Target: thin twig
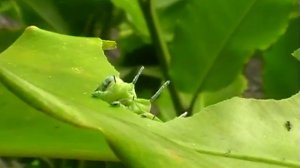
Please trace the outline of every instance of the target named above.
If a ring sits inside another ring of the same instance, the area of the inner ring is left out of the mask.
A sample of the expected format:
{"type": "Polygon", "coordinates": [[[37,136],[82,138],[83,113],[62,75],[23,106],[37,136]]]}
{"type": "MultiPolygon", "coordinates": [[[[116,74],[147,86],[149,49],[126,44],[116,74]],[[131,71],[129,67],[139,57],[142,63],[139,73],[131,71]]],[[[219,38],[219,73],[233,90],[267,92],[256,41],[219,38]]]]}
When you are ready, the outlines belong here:
{"type": "MultiPolygon", "coordinates": [[[[154,7],[154,1],[152,0],[139,0],[139,3],[142,10],[152,39],[152,43],[153,43],[156,49],[158,60],[159,60],[164,77],[168,80],[172,80],[168,72],[169,66],[170,54],[167,46],[163,38],[163,36],[156,13],[154,7]]],[[[181,101],[180,100],[179,96],[176,90],[173,82],[172,81],[168,88],[170,92],[171,98],[173,102],[174,107],[176,110],[177,115],[179,115],[184,111],[185,111],[181,101]]]]}

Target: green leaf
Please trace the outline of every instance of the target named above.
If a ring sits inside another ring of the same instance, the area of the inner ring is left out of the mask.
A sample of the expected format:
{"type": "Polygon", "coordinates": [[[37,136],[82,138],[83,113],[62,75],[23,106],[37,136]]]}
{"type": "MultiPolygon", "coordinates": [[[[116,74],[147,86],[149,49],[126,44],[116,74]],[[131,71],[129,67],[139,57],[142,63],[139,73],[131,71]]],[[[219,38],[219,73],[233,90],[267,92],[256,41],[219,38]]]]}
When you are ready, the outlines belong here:
{"type": "Polygon", "coordinates": [[[103,136],[97,132],[78,128],[59,121],[49,117],[28,105],[4,88],[0,82],[0,138],[0,156],[12,156],[27,157],[40,156],[56,158],[56,157],[65,158],[78,158],[104,160],[111,160],[116,161],[117,159],[108,146],[103,136]]]}
{"type": "Polygon", "coordinates": [[[163,91],[156,103],[159,107],[159,112],[157,116],[161,119],[161,120],[166,121],[173,119],[176,117],[176,112],[174,108],[174,106],[171,100],[172,100],[171,97],[170,93],[167,91],[163,91]]]}
{"type": "Polygon", "coordinates": [[[258,49],[263,50],[270,46],[285,30],[288,24],[289,16],[296,1],[294,0],[255,0],[241,1],[233,0],[225,1],[219,0],[215,1],[203,0],[190,0],[181,5],[181,11],[183,14],[176,20],[177,26],[174,36],[174,40],[170,45],[170,49],[172,57],[171,62],[171,73],[173,82],[179,89],[189,93],[194,93],[209,90],[216,90],[226,86],[231,82],[241,73],[243,65],[247,58],[252,55],[254,51],[258,49]]]}
{"type": "MultiPolygon", "coordinates": [[[[14,43],[14,49],[5,51],[0,57],[5,64],[25,72],[25,69],[36,68],[35,72],[39,72],[42,78],[47,85],[47,89],[53,89],[60,93],[66,93],[67,98],[76,99],[71,88],[75,89],[78,94],[89,97],[92,88],[96,87],[99,79],[102,75],[86,73],[87,69],[91,72],[95,71],[99,68],[106,69],[107,73],[117,73],[106,61],[101,48],[101,41],[97,38],[85,39],[79,38],[68,38],[68,36],[56,36],[44,31],[38,30],[34,27],[29,27],[22,37],[14,43]],[[52,83],[58,82],[66,83],[65,87],[60,86],[53,88],[52,83]],[[75,79],[82,79],[76,82],[64,78],[69,75],[73,75],[75,79]],[[94,85],[87,85],[85,81],[94,81],[94,85]],[[51,63],[47,58],[48,56],[55,58],[51,63]],[[60,61],[60,58],[65,58],[65,62],[60,61]],[[23,65],[14,63],[21,61],[23,65]],[[47,62],[48,66],[44,66],[43,62],[47,62]],[[6,54],[10,55],[6,61],[6,54]],[[78,85],[83,86],[80,91],[78,85]],[[38,59],[33,58],[39,55],[38,59]],[[102,57],[98,56],[102,53],[102,57]],[[60,70],[57,66],[60,66],[60,70]]],[[[109,160],[117,160],[108,148],[101,134],[68,126],[43,115],[38,111],[25,104],[1,87],[1,104],[3,104],[0,109],[0,135],[1,139],[0,148],[0,155],[29,156],[44,156],[68,158],[83,158],[109,160]],[[15,138],[17,134],[19,138],[15,138]]],[[[39,80],[33,75],[28,75],[29,79],[39,80]]],[[[102,45],[106,47],[112,45],[102,45]]]]}
{"type": "Polygon", "coordinates": [[[138,0],[113,0],[111,1],[115,4],[114,5],[120,8],[126,12],[127,17],[129,21],[134,27],[137,31],[137,32],[145,41],[149,41],[149,34],[148,29],[141,10],[138,3],[138,0]]]}
{"type": "Polygon", "coordinates": [[[228,85],[226,87],[219,89],[215,91],[203,91],[198,97],[196,101],[195,106],[193,110],[194,112],[198,112],[202,109],[207,106],[212,105],[221,101],[224,100],[228,99],[232,97],[241,95],[245,90],[247,86],[247,82],[243,75],[239,75],[237,78],[228,85]]]}
{"type": "Polygon", "coordinates": [[[124,108],[114,107],[100,100],[92,98],[89,93],[93,91],[100,80],[101,81],[109,74],[118,74],[107,61],[101,49],[101,40],[93,38],[74,37],[56,34],[41,30],[35,27],[30,27],[10,48],[0,55],[0,80],[13,92],[36,108],[58,119],[83,128],[91,129],[102,132],[112,149],[122,162],[129,167],[138,168],[144,167],[149,168],[156,167],[161,168],[170,167],[174,168],[179,167],[197,168],[202,167],[221,167],[228,168],[241,166],[254,168],[279,167],[300,167],[298,149],[299,133],[297,129],[299,125],[298,111],[300,94],[281,101],[234,98],[206,108],[192,117],[175,119],[166,123],[145,119],[124,108]],[[287,122],[291,124],[291,129],[285,126],[287,122]]]}
{"type": "MultiPolygon", "coordinates": [[[[54,0],[50,0],[55,7],[58,11],[60,16],[63,18],[64,24],[67,24],[69,30],[68,34],[71,35],[84,36],[93,37],[97,37],[101,36],[104,39],[108,39],[111,35],[110,31],[113,26],[114,28],[116,23],[117,25],[120,19],[116,14],[116,12],[112,5],[111,0],[99,0],[101,1],[95,0],[84,1],[78,0],[66,0],[60,1],[54,0]]],[[[45,1],[41,1],[42,3],[45,1]]]]}
{"type": "Polygon", "coordinates": [[[299,61],[300,61],[300,48],[299,48],[293,52],[292,55],[293,56],[299,61]]]}
{"type": "MultiPolygon", "coordinates": [[[[59,13],[56,7],[51,0],[46,0],[42,1],[36,0],[18,0],[15,2],[19,3],[19,5],[20,7],[24,5],[24,4],[32,10],[40,17],[51,27],[58,32],[62,33],[66,33],[69,32],[69,29],[65,22],[59,13]]],[[[32,18],[28,18],[26,19],[30,19],[32,18]]]]}
{"type": "MultiPolygon", "coordinates": [[[[230,167],[229,164],[241,159],[242,160],[254,161],[255,163],[251,164],[246,162],[242,163],[244,167],[259,167],[281,165],[285,165],[288,167],[296,167],[300,164],[298,158],[300,154],[298,149],[299,133],[298,129],[299,125],[299,119],[298,115],[300,102],[299,103],[300,93],[288,99],[284,99],[279,101],[273,100],[261,100],[238,98],[233,98],[208,107],[204,109],[192,117],[174,120],[166,123],[165,127],[161,128],[165,131],[165,136],[176,141],[180,144],[192,148],[200,153],[204,153],[209,155],[233,158],[232,162],[220,163],[222,166],[210,166],[213,167],[230,167]],[[292,126],[291,130],[286,129],[286,124],[289,120],[292,126]]],[[[240,167],[236,165],[231,167],[240,167]]]]}
{"type": "Polygon", "coordinates": [[[300,31],[299,33],[300,28],[299,24],[300,18],[292,19],[286,33],[270,48],[270,49],[263,54],[264,63],[263,76],[263,87],[264,93],[266,98],[274,98],[278,99],[290,97],[292,95],[296,93],[300,90],[300,62],[298,61],[290,55],[295,49],[295,48],[299,47],[300,41],[299,37],[300,35],[300,31]]]}
{"type": "Polygon", "coordinates": [[[174,32],[176,28],[176,20],[182,16],[182,15],[186,15],[183,12],[182,7],[185,3],[185,1],[179,0],[166,0],[162,1],[158,0],[155,0],[154,4],[156,10],[155,10],[158,14],[159,16],[159,20],[161,24],[161,30],[162,28],[164,38],[166,42],[170,42],[173,40],[174,36],[174,32]]]}

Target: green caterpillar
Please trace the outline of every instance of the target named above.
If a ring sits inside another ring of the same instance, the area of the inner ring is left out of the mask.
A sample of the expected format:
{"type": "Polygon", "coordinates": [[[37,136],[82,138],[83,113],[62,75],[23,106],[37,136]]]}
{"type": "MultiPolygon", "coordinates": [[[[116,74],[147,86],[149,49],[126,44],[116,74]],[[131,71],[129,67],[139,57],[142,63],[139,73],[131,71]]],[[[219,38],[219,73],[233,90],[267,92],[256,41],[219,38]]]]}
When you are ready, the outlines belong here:
{"type": "Polygon", "coordinates": [[[135,90],[135,83],[136,83],[144,68],[143,66],[142,66],[135,77],[131,83],[127,83],[118,77],[114,76],[108,76],[96,89],[92,94],[93,97],[103,99],[101,100],[105,101],[114,106],[120,106],[126,108],[127,108],[137,114],[144,118],[155,119],[153,120],[161,121],[156,117],[151,112],[150,114],[151,104],[154,100],[156,100],[165,87],[169,85],[170,81],[166,81],[159,89],[149,100],[147,99],[137,98],[137,96],[135,90]]]}

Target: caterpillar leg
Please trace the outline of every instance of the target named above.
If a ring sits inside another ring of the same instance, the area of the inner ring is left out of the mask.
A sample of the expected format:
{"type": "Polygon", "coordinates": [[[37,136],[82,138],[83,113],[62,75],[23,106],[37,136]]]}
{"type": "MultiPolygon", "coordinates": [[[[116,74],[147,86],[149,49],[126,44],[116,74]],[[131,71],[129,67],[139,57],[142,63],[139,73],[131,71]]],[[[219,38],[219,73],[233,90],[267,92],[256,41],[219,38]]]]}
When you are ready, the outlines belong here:
{"type": "Polygon", "coordinates": [[[139,77],[144,69],[144,66],[142,66],[139,70],[135,77],[134,78],[132,82],[132,84],[135,84],[137,81],[139,77]]]}
{"type": "Polygon", "coordinates": [[[143,118],[147,118],[153,120],[162,122],[160,119],[151,113],[147,112],[146,112],[139,115],[143,118]]]}
{"type": "Polygon", "coordinates": [[[163,90],[164,88],[170,84],[170,81],[169,80],[165,82],[158,90],[150,99],[150,102],[152,102],[156,100],[163,90]]]}
{"type": "Polygon", "coordinates": [[[176,118],[183,118],[187,116],[188,114],[187,110],[186,112],[183,113],[176,118]]]}

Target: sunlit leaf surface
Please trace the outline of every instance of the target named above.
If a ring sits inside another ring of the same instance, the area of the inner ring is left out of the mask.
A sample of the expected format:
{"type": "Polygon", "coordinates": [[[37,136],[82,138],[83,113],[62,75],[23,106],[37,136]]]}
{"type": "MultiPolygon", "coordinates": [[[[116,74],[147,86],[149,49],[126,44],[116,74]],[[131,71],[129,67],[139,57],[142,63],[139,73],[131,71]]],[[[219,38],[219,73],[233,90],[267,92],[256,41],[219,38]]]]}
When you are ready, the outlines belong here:
{"type": "Polygon", "coordinates": [[[134,168],[171,167],[207,168],[216,167],[230,168],[235,167],[267,168],[282,167],[299,167],[299,152],[298,148],[299,134],[298,130],[299,124],[298,112],[299,104],[299,94],[287,99],[278,101],[274,100],[261,100],[234,98],[206,108],[193,117],[179,118],[163,123],[143,118],[124,108],[111,106],[105,102],[93,98],[89,95],[108,74],[118,74],[107,61],[101,49],[101,40],[97,39],[74,37],[57,34],[41,30],[35,27],[29,27],[13,46],[0,55],[0,81],[13,92],[34,107],[59,120],[87,129],[91,129],[104,135],[111,148],[124,164],[134,168]]]}

